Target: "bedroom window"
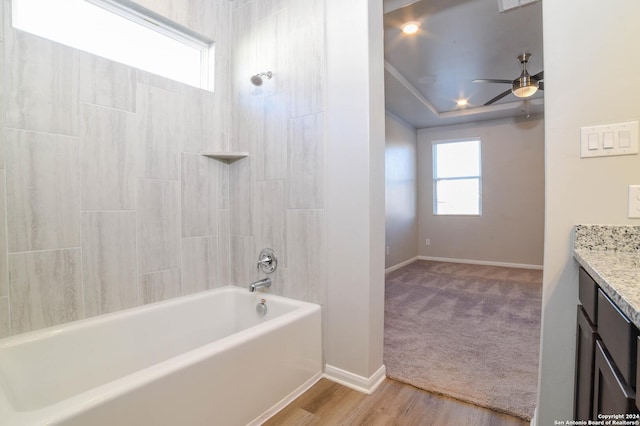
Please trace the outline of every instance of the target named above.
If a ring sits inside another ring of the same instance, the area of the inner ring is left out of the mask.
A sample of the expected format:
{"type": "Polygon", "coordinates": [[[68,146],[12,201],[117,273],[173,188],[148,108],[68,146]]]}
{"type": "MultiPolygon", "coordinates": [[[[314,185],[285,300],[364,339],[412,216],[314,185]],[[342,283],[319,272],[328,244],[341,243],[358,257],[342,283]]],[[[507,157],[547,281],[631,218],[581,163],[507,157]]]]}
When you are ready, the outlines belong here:
{"type": "Polygon", "coordinates": [[[12,0],[12,21],[14,27],[47,39],[149,72],[193,86],[213,91],[213,44],[190,30],[170,21],[127,0],[12,0]]]}
{"type": "Polygon", "coordinates": [[[434,215],[481,215],[481,143],[479,139],[433,142],[433,207],[434,215]]]}

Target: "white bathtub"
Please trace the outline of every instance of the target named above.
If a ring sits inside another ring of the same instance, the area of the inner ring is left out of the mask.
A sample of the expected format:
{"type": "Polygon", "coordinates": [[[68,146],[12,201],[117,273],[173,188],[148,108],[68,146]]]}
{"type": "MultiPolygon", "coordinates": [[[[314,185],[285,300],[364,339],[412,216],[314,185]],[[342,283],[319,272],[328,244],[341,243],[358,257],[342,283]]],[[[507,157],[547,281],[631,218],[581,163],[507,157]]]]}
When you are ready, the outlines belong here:
{"type": "Polygon", "coordinates": [[[317,381],[322,373],[320,306],[260,293],[249,293],[248,289],[230,286],[206,292],[50,328],[0,340],[0,425],[59,425],[106,426],[119,425],[224,426],[258,424],[317,381]],[[255,306],[263,296],[267,300],[268,312],[264,317],[257,316],[255,306]]]}

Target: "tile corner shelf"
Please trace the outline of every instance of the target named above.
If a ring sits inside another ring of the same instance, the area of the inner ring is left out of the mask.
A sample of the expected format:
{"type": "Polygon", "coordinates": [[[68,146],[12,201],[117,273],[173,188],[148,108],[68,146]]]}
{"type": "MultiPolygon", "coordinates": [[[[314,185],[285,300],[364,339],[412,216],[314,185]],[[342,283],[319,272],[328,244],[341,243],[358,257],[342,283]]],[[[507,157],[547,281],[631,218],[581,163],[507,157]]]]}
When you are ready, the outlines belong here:
{"type": "Polygon", "coordinates": [[[249,156],[249,152],[224,152],[204,151],[200,155],[223,161],[229,162],[233,162],[238,160],[249,156]]]}

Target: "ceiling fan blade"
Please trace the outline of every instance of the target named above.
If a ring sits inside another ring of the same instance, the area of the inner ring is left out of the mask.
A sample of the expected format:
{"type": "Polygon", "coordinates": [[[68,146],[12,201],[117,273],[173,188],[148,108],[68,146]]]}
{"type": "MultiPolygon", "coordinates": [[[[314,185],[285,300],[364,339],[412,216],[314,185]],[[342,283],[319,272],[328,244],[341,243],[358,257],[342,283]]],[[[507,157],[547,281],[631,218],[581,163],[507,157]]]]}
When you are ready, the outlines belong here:
{"type": "Polygon", "coordinates": [[[508,95],[512,92],[511,89],[508,89],[492,99],[485,103],[484,106],[490,105],[491,104],[499,100],[508,95]]]}
{"type": "Polygon", "coordinates": [[[540,72],[532,76],[532,78],[539,81],[543,80],[544,76],[544,72],[542,71],[540,71],[540,72]]]}
{"type": "Polygon", "coordinates": [[[476,79],[472,81],[476,83],[498,83],[511,84],[514,82],[511,80],[491,79],[476,79]]]}
{"type": "Polygon", "coordinates": [[[541,90],[544,90],[544,83],[542,82],[540,82],[538,87],[540,91],[541,90]]]}

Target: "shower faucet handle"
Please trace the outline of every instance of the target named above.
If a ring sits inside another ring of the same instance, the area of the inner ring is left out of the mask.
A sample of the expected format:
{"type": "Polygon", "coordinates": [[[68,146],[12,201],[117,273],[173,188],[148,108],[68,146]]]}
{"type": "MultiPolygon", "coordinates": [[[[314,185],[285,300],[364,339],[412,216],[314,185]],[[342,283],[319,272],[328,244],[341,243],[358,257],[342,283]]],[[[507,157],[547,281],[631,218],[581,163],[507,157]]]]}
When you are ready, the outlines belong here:
{"type": "Polygon", "coordinates": [[[257,264],[257,268],[268,274],[274,272],[277,268],[277,258],[275,253],[271,248],[266,248],[261,250],[257,264]]]}

